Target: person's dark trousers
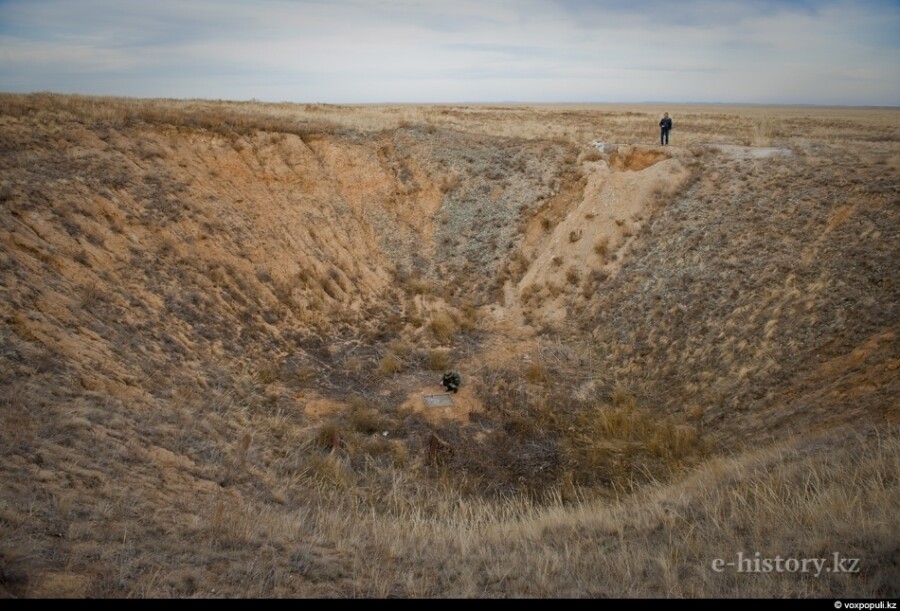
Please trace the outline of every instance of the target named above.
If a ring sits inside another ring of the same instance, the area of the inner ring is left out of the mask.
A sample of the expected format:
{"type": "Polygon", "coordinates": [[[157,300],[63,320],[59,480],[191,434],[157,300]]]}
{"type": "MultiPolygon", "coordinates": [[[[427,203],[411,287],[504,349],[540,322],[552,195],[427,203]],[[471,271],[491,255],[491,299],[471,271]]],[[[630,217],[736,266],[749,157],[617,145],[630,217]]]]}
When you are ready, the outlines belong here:
{"type": "Polygon", "coordinates": [[[661,129],[661,145],[667,145],[669,140],[669,130],[665,129],[661,129]]]}

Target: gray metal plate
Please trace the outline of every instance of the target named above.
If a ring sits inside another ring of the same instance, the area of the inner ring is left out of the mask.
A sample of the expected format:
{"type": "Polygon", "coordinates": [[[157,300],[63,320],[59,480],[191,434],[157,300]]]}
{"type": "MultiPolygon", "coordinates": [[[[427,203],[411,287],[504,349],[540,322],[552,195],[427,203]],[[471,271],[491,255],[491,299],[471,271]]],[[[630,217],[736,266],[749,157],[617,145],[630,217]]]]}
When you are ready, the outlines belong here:
{"type": "Polygon", "coordinates": [[[453,406],[453,400],[450,394],[437,394],[435,395],[425,395],[424,398],[425,405],[429,407],[444,407],[453,406]]]}

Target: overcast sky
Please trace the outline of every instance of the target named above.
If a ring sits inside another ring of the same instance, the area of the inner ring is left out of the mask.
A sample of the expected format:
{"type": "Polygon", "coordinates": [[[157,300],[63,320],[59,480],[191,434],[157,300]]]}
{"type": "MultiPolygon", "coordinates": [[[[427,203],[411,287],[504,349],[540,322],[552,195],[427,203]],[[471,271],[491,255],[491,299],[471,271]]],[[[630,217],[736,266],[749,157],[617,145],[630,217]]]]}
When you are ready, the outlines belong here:
{"type": "Polygon", "coordinates": [[[207,0],[0,0],[0,92],[51,92],[117,96],[333,103],[426,102],[699,102],[817,104],[900,106],[900,0],[207,0]]]}

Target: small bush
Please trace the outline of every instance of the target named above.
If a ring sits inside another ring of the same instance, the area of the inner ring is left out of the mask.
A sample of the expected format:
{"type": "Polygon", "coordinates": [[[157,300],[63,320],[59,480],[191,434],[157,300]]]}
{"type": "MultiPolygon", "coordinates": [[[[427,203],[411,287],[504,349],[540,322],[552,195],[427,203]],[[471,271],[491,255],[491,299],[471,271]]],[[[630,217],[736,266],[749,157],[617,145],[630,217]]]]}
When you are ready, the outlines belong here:
{"type": "Polygon", "coordinates": [[[528,366],[525,372],[525,379],[530,383],[542,385],[549,381],[549,375],[546,367],[543,363],[539,361],[528,366]]]}
{"type": "Polygon", "coordinates": [[[472,304],[466,304],[461,307],[461,316],[458,322],[460,329],[467,331],[471,331],[477,328],[478,318],[478,309],[472,304]]]}
{"type": "Polygon", "coordinates": [[[313,455],[307,458],[304,464],[304,474],[317,483],[342,489],[349,487],[353,481],[352,474],[343,460],[338,456],[330,454],[324,455],[313,455]]]}
{"type": "Polygon", "coordinates": [[[408,342],[398,339],[391,342],[388,347],[391,352],[400,358],[405,360],[409,358],[413,351],[413,347],[408,342]]]}
{"type": "Polygon", "coordinates": [[[600,151],[595,148],[589,150],[582,153],[579,157],[581,162],[593,162],[601,160],[603,157],[600,151]]]}
{"type": "Polygon", "coordinates": [[[277,381],[278,375],[278,371],[277,367],[264,365],[257,369],[257,376],[260,382],[265,385],[272,384],[277,381]]]}
{"type": "Polygon", "coordinates": [[[551,297],[555,298],[559,296],[563,292],[562,287],[558,284],[554,282],[549,282],[546,284],[546,288],[551,297]]]}
{"type": "Polygon", "coordinates": [[[433,287],[431,282],[426,279],[420,278],[410,278],[407,282],[406,287],[408,292],[415,295],[429,294],[433,292],[433,287]]]}
{"type": "Polygon", "coordinates": [[[329,450],[336,449],[335,445],[339,446],[341,437],[339,428],[337,424],[333,422],[328,422],[321,426],[316,432],[314,438],[314,445],[320,449],[325,450],[329,450]]]}
{"type": "Polygon", "coordinates": [[[434,371],[442,371],[449,368],[450,364],[449,352],[445,350],[431,350],[428,355],[428,369],[434,371]]]}
{"type": "Polygon", "coordinates": [[[453,191],[459,188],[462,182],[462,180],[459,174],[453,174],[451,175],[447,175],[442,178],[440,184],[440,191],[445,194],[453,191]]]}
{"type": "Polygon", "coordinates": [[[613,391],[611,398],[614,407],[620,408],[633,409],[636,405],[636,398],[628,392],[625,388],[618,384],[613,391]]]}
{"type": "Polygon", "coordinates": [[[432,318],[430,324],[431,331],[437,340],[445,343],[451,341],[457,329],[457,324],[453,317],[448,313],[444,312],[437,312],[432,318]]]}
{"type": "Polygon", "coordinates": [[[3,182],[5,183],[0,183],[0,203],[2,203],[12,199],[13,192],[12,188],[10,184],[3,182]]]}
{"type": "Polygon", "coordinates": [[[77,262],[86,267],[91,267],[90,260],[88,253],[83,249],[74,255],[73,259],[77,262]]]}
{"type": "Polygon", "coordinates": [[[360,441],[358,451],[374,458],[387,458],[394,466],[402,466],[406,461],[408,457],[408,452],[404,443],[399,440],[389,439],[378,433],[360,441]]]}
{"type": "Polygon", "coordinates": [[[353,356],[346,359],[343,366],[345,371],[351,374],[357,374],[361,372],[365,366],[365,362],[362,358],[353,356]]]}
{"type": "Polygon", "coordinates": [[[354,431],[366,434],[372,434],[381,430],[383,427],[381,423],[381,417],[377,409],[366,406],[354,409],[350,415],[350,424],[354,431]]]}
{"type": "Polygon", "coordinates": [[[398,373],[404,370],[405,365],[402,359],[397,355],[392,352],[388,352],[379,360],[379,372],[385,375],[390,375],[398,373]]]}

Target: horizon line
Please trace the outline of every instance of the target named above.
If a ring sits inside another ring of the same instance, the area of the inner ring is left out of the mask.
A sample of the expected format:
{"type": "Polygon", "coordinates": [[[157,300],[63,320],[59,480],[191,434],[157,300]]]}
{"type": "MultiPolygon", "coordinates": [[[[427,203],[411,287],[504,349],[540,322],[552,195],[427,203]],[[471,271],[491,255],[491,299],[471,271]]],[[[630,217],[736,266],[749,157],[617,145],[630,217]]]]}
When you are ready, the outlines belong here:
{"type": "Polygon", "coordinates": [[[543,101],[509,100],[482,101],[472,100],[446,101],[328,101],[263,100],[256,98],[233,98],[149,96],[80,93],[46,90],[37,90],[28,92],[0,91],[0,95],[51,95],[117,99],[148,100],[192,101],[236,103],[280,104],[348,106],[376,106],[381,105],[404,106],[439,106],[478,105],[482,106],[511,105],[523,106],[628,105],[708,106],[766,106],[835,108],[900,109],[900,105],[804,102],[701,101],[644,100],[640,101],[543,101]]]}

